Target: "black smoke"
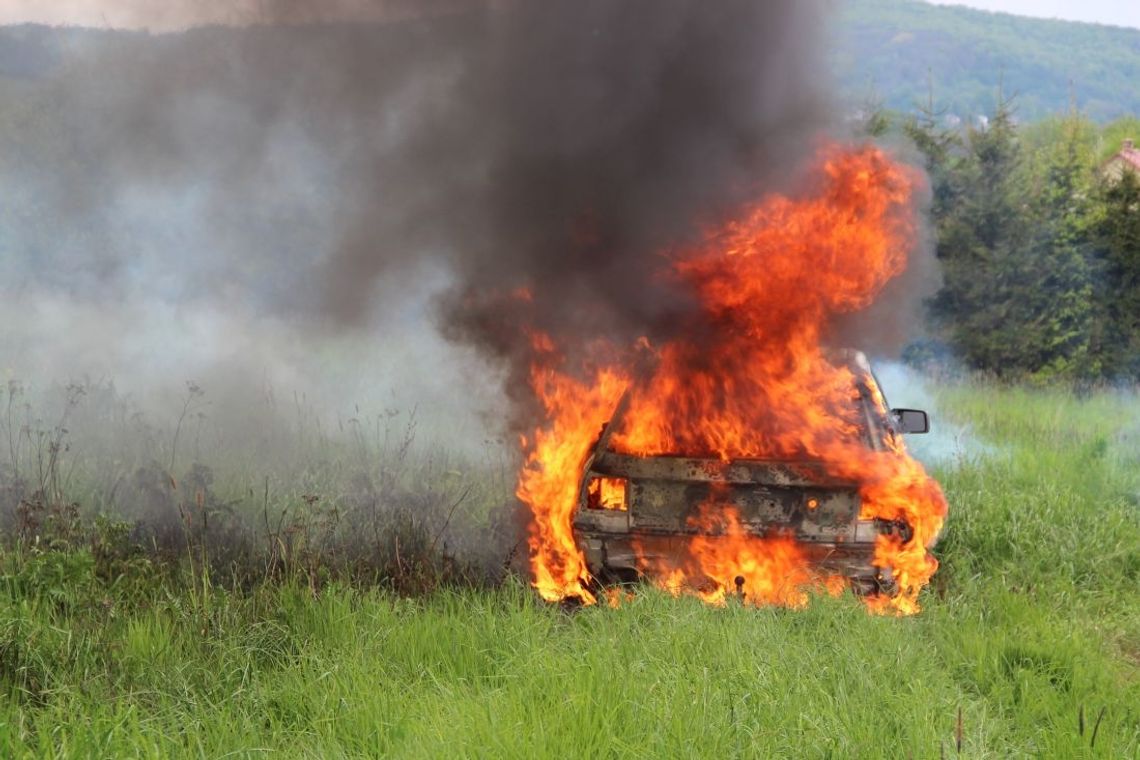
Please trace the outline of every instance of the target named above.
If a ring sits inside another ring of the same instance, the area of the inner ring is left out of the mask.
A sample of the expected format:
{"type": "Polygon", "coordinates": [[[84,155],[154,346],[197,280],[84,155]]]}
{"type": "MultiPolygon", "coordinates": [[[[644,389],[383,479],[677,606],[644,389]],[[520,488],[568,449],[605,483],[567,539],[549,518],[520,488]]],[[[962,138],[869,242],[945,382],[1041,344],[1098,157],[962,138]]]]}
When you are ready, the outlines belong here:
{"type": "MultiPolygon", "coordinates": [[[[526,324],[587,355],[593,337],[623,342],[669,335],[694,310],[687,293],[655,275],[670,249],[684,244],[741,201],[793,186],[792,177],[828,124],[827,0],[496,0],[387,2],[264,0],[248,8],[252,26],[196,28],[174,34],[25,27],[0,29],[0,371],[35,382],[66,381],[91,370],[137,392],[160,383],[175,393],[163,401],[168,427],[177,425],[187,379],[207,390],[203,439],[237,441],[224,451],[250,452],[249,434],[278,449],[312,416],[314,435],[361,428],[361,391],[397,385],[407,391],[375,417],[421,402],[417,418],[459,439],[459,412],[495,404],[488,392],[500,383],[512,405],[511,426],[533,421],[525,404],[526,324]],[[335,414],[308,413],[315,385],[336,401],[335,414]]],[[[163,23],[174,23],[179,5],[169,2],[163,23]]],[[[163,469],[181,465],[172,452],[163,469]]],[[[362,469],[381,461],[369,452],[362,469]]]]}
{"type": "MultiPolygon", "coordinates": [[[[740,200],[782,185],[828,120],[824,55],[826,4],[823,0],[622,0],[504,0],[499,2],[339,3],[270,0],[257,6],[258,25],[163,34],[5,29],[0,47],[23,52],[0,79],[13,118],[0,135],[0,165],[9,213],[0,238],[0,289],[30,320],[42,325],[44,303],[57,303],[55,318],[68,327],[8,344],[10,353],[59,354],[49,370],[77,358],[119,356],[108,372],[130,372],[140,352],[123,352],[135,324],[143,334],[157,309],[173,324],[198,318],[240,322],[217,330],[247,345],[269,345],[259,330],[323,341],[331,332],[389,336],[416,331],[427,313],[454,340],[498,357],[515,355],[519,342],[517,303],[501,295],[527,287],[526,319],[551,335],[628,337],[662,332],[690,307],[684,294],[651,276],[663,253],[740,200]]],[[[157,352],[178,351],[175,336],[157,352]]]]}

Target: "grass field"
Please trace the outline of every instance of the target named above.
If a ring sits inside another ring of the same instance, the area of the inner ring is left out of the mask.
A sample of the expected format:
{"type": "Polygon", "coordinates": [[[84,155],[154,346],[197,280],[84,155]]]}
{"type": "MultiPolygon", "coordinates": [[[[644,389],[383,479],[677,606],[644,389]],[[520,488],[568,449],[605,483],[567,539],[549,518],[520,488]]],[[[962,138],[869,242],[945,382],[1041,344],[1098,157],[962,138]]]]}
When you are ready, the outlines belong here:
{"type": "Polygon", "coordinates": [[[984,455],[965,447],[937,468],[953,510],[937,553],[943,564],[916,618],[871,617],[854,598],[818,598],[806,610],[713,608],[646,589],[619,609],[593,608],[571,613],[543,605],[518,581],[491,588],[445,587],[411,598],[357,584],[330,582],[317,590],[296,575],[238,591],[137,558],[121,560],[110,574],[97,548],[44,551],[26,546],[6,550],[0,601],[0,756],[401,757],[955,757],[1140,757],[1140,405],[1135,397],[1106,391],[1079,399],[1063,392],[952,386],[936,392],[940,412],[986,443],[984,455]]]}

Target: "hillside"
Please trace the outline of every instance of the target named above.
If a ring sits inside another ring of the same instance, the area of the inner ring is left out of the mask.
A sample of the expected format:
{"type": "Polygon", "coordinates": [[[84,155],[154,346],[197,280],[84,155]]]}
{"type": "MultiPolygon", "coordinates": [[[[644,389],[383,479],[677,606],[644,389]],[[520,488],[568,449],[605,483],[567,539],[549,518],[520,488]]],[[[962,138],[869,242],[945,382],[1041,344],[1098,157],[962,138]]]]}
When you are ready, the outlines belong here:
{"type": "Polygon", "coordinates": [[[935,6],[916,0],[844,0],[832,60],[844,94],[857,99],[873,93],[892,109],[909,110],[927,99],[931,79],[937,104],[962,117],[991,111],[999,81],[1006,93],[1015,93],[1019,117],[1029,120],[1068,108],[1071,92],[1082,110],[1090,117],[1101,122],[1140,111],[1140,30],[1052,20],[1040,20],[950,6],[935,6]]]}
{"type": "MultiPolygon", "coordinates": [[[[842,0],[833,38],[831,61],[843,99],[856,103],[873,96],[891,108],[906,111],[928,98],[931,81],[938,106],[964,118],[990,111],[1000,81],[1007,93],[1016,93],[1019,117],[1030,120],[1066,109],[1072,94],[1089,118],[1103,122],[1140,111],[1140,30],[1061,21],[1033,19],[950,6],[934,6],[918,0],[842,0]]],[[[305,45],[317,47],[326,42],[331,29],[307,34],[291,30],[204,30],[188,36],[155,36],[26,26],[0,28],[0,90],[9,104],[19,83],[57,74],[69,51],[80,49],[132,49],[143,58],[166,54],[187,55],[194,43],[225,49],[305,45]]]]}

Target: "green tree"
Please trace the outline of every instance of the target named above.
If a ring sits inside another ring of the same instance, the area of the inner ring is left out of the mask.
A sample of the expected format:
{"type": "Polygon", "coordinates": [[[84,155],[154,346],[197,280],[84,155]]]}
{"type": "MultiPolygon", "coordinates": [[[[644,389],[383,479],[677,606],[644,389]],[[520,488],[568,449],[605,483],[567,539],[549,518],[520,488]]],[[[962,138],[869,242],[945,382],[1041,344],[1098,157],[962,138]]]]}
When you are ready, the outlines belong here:
{"type": "Polygon", "coordinates": [[[1095,376],[1101,368],[1089,358],[1094,316],[1090,267],[1090,185],[1088,124],[1074,111],[1063,121],[1060,140],[1047,146],[1040,155],[1025,155],[1009,100],[1001,99],[989,123],[967,129],[960,148],[915,121],[916,142],[934,165],[935,217],[945,285],[931,303],[931,313],[944,338],[967,364],[1005,377],[1080,378],[1095,376]]]}
{"type": "Polygon", "coordinates": [[[957,201],[960,190],[955,171],[959,160],[956,155],[963,145],[961,137],[958,132],[940,125],[946,111],[935,108],[932,83],[927,102],[918,107],[918,111],[903,123],[903,132],[924,156],[924,165],[931,183],[932,199],[932,214],[936,224],[949,216],[949,211],[957,201]]]}
{"type": "Polygon", "coordinates": [[[855,127],[855,133],[859,136],[873,140],[885,137],[892,129],[892,115],[886,108],[882,99],[872,90],[867,96],[858,112],[855,127]]]}
{"type": "Polygon", "coordinates": [[[1090,145],[1096,129],[1073,108],[1062,121],[1059,141],[1046,148],[1038,175],[1032,178],[1034,233],[1027,256],[1026,318],[1030,321],[1024,334],[1029,342],[1024,346],[1026,370],[1043,377],[1059,376],[1074,379],[1087,379],[1099,376],[1102,367],[1090,351],[1095,316],[1092,278],[1090,269],[1091,245],[1090,235],[1092,178],[1090,145]]]}
{"type": "Polygon", "coordinates": [[[1114,379],[1140,377],[1140,177],[1136,172],[1126,171],[1118,181],[1103,179],[1096,190],[1094,215],[1091,234],[1095,248],[1094,264],[1098,290],[1097,309],[1098,317],[1094,340],[1094,347],[1106,376],[1114,379]]]}
{"type": "Polygon", "coordinates": [[[1018,316],[1013,311],[1017,296],[1010,291],[1022,273],[1018,253],[1024,249],[1030,236],[1030,226],[1025,221],[1025,192],[1017,185],[1022,161],[1009,102],[1002,100],[990,124],[966,130],[962,153],[943,158],[949,174],[944,187],[946,198],[942,208],[936,208],[937,254],[942,263],[944,284],[931,302],[931,311],[936,324],[958,355],[971,365],[1005,374],[1017,363],[1011,353],[1018,316]]]}

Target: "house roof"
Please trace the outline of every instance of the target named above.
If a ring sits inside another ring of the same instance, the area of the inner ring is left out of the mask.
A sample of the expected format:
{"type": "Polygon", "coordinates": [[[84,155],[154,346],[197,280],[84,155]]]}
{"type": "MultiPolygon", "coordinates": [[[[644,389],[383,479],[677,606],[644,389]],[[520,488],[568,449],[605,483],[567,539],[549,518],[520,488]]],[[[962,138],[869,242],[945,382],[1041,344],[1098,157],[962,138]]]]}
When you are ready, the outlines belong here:
{"type": "Polygon", "coordinates": [[[1135,169],[1140,170],[1140,151],[1134,148],[1122,150],[1117,156],[1129,164],[1135,169]]]}
{"type": "Polygon", "coordinates": [[[1108,163],[1118,160],[1125,162],[1135,170],[1140,171],[1140,150],[1136,149],[1133,140],[1129,139],[1124,141],[1121,150],[1110,159],[1108,163]]]}

